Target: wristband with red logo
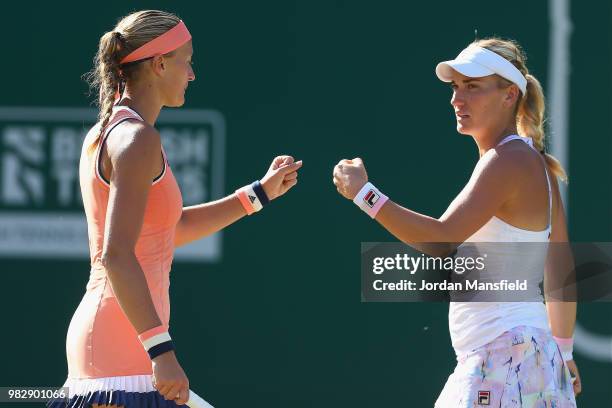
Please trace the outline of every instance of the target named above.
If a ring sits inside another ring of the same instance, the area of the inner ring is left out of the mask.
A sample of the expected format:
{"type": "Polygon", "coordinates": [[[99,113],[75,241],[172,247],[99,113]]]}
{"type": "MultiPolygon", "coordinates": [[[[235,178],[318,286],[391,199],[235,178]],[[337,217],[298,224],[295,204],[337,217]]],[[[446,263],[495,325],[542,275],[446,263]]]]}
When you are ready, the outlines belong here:
{"type": "Polygon", "coordinates": [[[388,197],[378,190],[372,183],[367,182],[357,194],[353,200],[354,203],[358,206],[372,218],[374,219],[379,211],[388,199],[388,197]]]}

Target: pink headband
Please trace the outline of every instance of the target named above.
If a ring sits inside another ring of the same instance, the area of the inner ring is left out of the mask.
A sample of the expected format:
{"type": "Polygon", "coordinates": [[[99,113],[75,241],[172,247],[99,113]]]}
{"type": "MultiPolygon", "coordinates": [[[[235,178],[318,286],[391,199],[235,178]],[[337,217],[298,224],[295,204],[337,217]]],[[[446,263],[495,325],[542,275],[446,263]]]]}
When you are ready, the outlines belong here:
{"type": "Polygon", "coordinates": [[[178,48],[190,40],[192,37],[182,19],[177,25],[168,31],[141,46],[122,59],[120,63],[123,64],[130,62],[136,61],[158,55],[166,54],[178,48]]]}
{"type": "MultiPolygon", "coordinates": [[[[145,59],[158,55],[163,55],[175,50],[187,42],[192,38],[186,26],[181,19],[176,26],[138,48],[122,59],[119,64],[123,64],[133,62],[145,59]]],[[[114,97],[116,104],[120,98],[120,84],[118,84],[114,97]]],[[[100,98],[103,96],[100,93],[100,98]]]]}

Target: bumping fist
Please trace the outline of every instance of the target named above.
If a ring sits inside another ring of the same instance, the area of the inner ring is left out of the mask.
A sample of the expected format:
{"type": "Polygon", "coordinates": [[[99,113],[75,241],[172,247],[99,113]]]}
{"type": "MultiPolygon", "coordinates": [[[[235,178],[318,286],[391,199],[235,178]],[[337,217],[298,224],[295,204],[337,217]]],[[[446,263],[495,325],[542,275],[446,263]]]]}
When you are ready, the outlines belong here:
{"type": "Polygon", "coordinates": [[[293,157],[288,155],[282,155],[274,158],[266,174],[261,180],[261,184],[268,198],[272,200],[284,194],[290,189],[298,183],[298,171],[302,166],[302,161],[295,162],[293,157]]]}
{"type": "Polygon", "coordinates": [[[347,199],[353,200],[362,187],[368,182],[368,178],[367,173],[361,158],[355,158],[352,160],[343,159],[334,167],[333,174],[333,182],[337,189],[337,191],[347,199]]]}

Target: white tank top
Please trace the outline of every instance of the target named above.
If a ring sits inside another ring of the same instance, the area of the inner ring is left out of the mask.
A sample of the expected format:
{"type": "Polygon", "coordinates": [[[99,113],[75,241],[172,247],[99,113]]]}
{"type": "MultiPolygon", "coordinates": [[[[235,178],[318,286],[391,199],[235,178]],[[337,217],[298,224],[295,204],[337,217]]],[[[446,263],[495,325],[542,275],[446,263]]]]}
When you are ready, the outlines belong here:
{"type": "MultiPolygon", "coordinates": [[[[449,328],[453,347],[459,360],[475,349],[490,342],[506,331],[518,326],[531,326],[550,331],[545,307],[541,293],[537,290],[533,302],[451,302],[449,310],[449,328]]],[[[499,245],[488,245],[485,250],[497,252],[489,259],[495,259],[495,264],[487,263],[487,278],[496,281],[503,279],[520,279],[516,275],[529,280],[528,287],[538,288],[537,284],[543,280],[547,245],[537,246],[543,250],[526,257],[522,254],[516,254],[516,247],[499,245]]],[[[458,255],[468,247],[474,248],[478,242],[548,242],[551,230],[552,198],[550,182],[545,164],[544,166],[549,196],[548,227],[541,231],[534,231],[517,228],[494,216],[476,232],[465,241],[470,244],[458,246],[458,255]]],[[[513,140],[521,140],[533,148],[531,138],[511,135],[502,140],[498,146],[513,140]]]]}

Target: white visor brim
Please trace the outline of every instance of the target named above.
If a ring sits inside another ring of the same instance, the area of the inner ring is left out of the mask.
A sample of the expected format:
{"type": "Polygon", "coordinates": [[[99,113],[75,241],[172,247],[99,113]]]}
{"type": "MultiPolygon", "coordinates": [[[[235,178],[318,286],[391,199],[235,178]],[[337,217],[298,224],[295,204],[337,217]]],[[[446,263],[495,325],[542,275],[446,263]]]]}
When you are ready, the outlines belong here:
{"type": "Polygon", "coordinates": [[[484,48],[472,44],[462,51],[455,59],[439,63],[436,67],[436,73],[439,79],[445,82],[451,82],[454,70],[465,76],[475,78],[496,74],[512,82],[517,85],[524,95],[526,94],[527,82],[525,77],[512,63],[496,53],[484,48]]]}
{"type": "Polygon", "coordinates": [[[453,70],[458,72],[463,75],[468,77],[475,78],[483,77],[495,74],[495,72],[483,66],[471,61],[451,60],[439,63],[436,67],[436,73],[439,79],[445,82],[452,82],[453,70]]]}

